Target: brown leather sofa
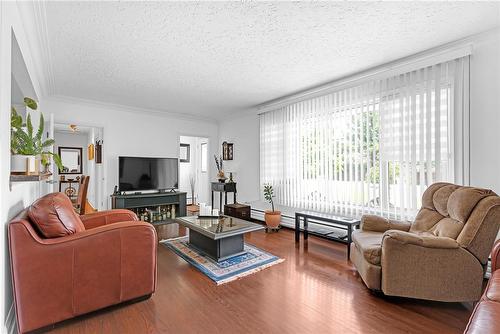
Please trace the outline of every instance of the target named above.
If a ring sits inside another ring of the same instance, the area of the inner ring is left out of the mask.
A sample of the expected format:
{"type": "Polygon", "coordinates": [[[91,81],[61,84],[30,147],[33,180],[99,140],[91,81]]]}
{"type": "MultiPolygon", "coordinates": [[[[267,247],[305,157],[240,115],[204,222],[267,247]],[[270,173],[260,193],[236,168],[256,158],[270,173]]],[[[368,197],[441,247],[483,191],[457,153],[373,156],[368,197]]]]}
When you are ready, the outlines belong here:
{"type": "Polygon", "coordinates": [[[53,193],[40,198],[9,223],[8,230],[13,290],[18,329],[20,333],[34,330],[67,319],[112,305],[149,296],[156,290],[156,254],[157,240],[155,229],[149,224],[138,221],[134,213],[127,210],[110,210],[79,216],[75,212],[69,198],[61,193],[53,193]]]}
{"type": "Polygon", "coordinates": [[[491,270],[492,274],[486,289],[480,301],[476,305],[464,333],[467,334],[493,334],[500,333],[500,240],[498,240],[491,254],[492,264],[491,270]]]}
{"type": "Polygon", "coordinates": [[[434,183],[424,193],[422,199],[422,207],[413,222],[401,222],[370,215],[362,217],[361,230],[353,231],[350,258],[368,288],[381,291],[387,295],[451,302],[477,301],[481,296],[483,277],[489,255],[500,225],[500,197],[490,190],[456,185],[447,183],[434,183]]]}

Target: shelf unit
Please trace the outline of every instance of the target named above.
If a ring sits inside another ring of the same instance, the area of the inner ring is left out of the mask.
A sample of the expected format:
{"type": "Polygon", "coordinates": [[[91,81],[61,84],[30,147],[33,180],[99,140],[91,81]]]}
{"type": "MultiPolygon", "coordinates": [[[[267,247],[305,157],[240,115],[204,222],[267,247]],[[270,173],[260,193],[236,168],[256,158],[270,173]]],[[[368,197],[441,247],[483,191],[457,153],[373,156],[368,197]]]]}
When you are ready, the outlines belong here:
{"type": "Polygon", "coordinates": [[[11,174],[10,177],[10,182],[36,182],[45,180],[49,179],[52,175],[52,173],[43,173],[41,174],[34,175],[18,174],[11,174]]]}
{"type": "MultiPolygon", "coordinates": [[[[175,207],[175,217],[179,217],[186,216],[186,199],[187,193],[183,192],[173,192],[167,193],[162,192],[158,193],[131,194],[127,195],[115,194],[111,195],[112,201],[112,209],[128,209],[138,213],[148,210],[152,212],[158,211],[158,206],[162,209],[175,207]]],[[[175,222],[175,219],[169,218],[164,219],[160,218],[151,222],[150,219],[146,220],[154,225],[161,225],[175,222]]]]}

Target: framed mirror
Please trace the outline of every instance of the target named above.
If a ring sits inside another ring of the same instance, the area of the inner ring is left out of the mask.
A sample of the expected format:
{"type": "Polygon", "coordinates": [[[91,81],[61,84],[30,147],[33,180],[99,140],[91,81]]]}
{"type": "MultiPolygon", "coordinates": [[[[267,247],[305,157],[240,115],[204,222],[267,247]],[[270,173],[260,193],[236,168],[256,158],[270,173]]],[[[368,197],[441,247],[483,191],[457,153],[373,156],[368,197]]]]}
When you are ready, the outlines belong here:
{"type": "Polygon", "coordinates": [[[64,166],[63,170],[58,173],[60,174],[83,174],[82,165],[82,147],[58,147],[58,153],[61,158],[63,167],[64,166]]]}

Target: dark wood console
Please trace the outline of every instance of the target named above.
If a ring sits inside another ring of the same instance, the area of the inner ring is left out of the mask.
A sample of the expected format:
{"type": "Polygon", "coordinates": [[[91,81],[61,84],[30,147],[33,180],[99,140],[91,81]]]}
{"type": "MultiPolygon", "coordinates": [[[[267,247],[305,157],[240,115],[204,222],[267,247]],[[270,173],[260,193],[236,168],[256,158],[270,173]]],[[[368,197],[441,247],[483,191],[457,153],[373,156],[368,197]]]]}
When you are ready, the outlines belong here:
{"type": "Polygon", "coordinates": [[[163,221],[167,222],[172,218],[186,216],[186,197],[187,193],[183,192],[163,192],[159,193],[151,193],[139,194],[119,195],[115,194],[111,195],[112,201],[112,209],[129,209],[137,213],[143,210],[150,210],[154,211],[164,207],[170,208],[171,213],[169,214],[175,213],[175,217],[168,217],[169,219],[159,219],[155,222],[161,223],[163,221]]]}

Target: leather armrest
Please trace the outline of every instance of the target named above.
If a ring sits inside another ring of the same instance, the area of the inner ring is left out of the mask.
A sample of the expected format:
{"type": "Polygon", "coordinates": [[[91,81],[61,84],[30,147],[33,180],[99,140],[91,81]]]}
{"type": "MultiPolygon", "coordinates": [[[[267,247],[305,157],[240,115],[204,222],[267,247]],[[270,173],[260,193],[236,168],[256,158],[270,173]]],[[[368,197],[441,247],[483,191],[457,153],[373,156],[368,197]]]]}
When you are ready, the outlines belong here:
{"type": "Polygon", "coordinates": [[[374,215],[363,215],[361,219],[361,228],[365,231],[384,232],[388,230],[394,230],[409,231],[411,225],[410,222],[405,222],[401,221],[391,220],[378,216],[374,215]]]}
{"type": "Polygon", "coordinates": [[[411,244],[428,248],[432,248],[453,249],[461,247],[456,240],[446,237],[429,236],[423,235],[418,235],[414,233],[407,232],[394,230],[389,230],[384,233],[383,239],[388,238],[392,238],[398,241],[403,244],[411,244]]]}
{"type": "Polygon", "coordinates": [[[119,222],[130,221],[138,221],[136,214],[129,210],[123,209],[115,209],[111,210],[107,210],[80,216],[81,219],[86,229],[92,229],[99,226],[111,224],[119,222]]]}
{"type": "Polygon", "coordinates": [[[500,269],[500,239],[496,241],[496,242],[491,253],[491,270],[492,272],[496,270],[500,269]]]}
{"type": "Polygon", "coordinates": [[[42,238],[27,220],[21,220],[9,223],[9,240],[14,296],[20,332],[26,332],[85,313],[153,293],[156,287],[156,262],[157,240],[155,229],[151,224],[137,221],[123,222],[105,225],[63,237],[47,239],[42,238]]]}
{"type": "Polygon", "coordinates": [[[126,234],[129,228],[134,228],[149,229],[154,234],[156,239],[156,232],[154,228],[151,224],[139,221],[123,221],[120,222],[104,225],[89,229],[82,232],[77,233],[58,238],[44,239],[39,239],[38,241],[43,244],[48,245],[60,244],[67,243],[76,242],[81,239],[90,238],[99,238],[99,236],[108,233],[119,231],[126,234]]]}

